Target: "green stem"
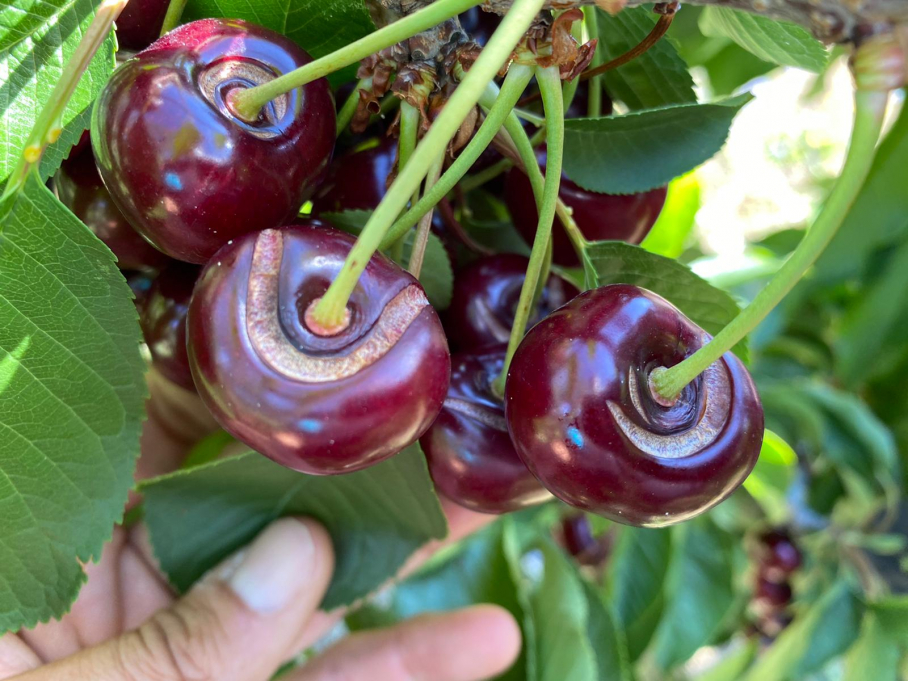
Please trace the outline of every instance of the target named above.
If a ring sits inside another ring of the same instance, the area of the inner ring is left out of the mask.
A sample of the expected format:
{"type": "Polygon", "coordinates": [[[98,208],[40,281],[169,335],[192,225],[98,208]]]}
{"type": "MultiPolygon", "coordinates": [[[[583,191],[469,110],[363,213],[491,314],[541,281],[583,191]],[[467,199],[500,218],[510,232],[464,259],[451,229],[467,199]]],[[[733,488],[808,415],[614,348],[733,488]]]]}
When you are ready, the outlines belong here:
{"type": "Polygon", "coordinates": [[[395,222],[382,243],[383,248],[401,237],[450,191],[473,165],[498,132],[533,75],[533,68],[513,63],[510,68],[500,91],[495,83],[490,83],[480,100],[480,105],[489,105],[489,113],[472,139],[442,176],[411,209],[395,222]]]}
{"type": "MultiPolygon", "coordinates": [[[[602,94],[603,88],[601,75],[597,75],[590,79],[588,86],[588,117],[597,117],[601,116],[602,106],[602,94]]],[[[595,6],[583,7],[584,16],[584,20],[589,38],[594,39],[599,37],[597,9],[595,6]]],[[[602,50],[598,49],[598,44],[589,67],[595,68],[601,65],[604,59],[602,50]]]]}
{"type": "MultiPolygon", "coordinates": [[[[434,208],[430,209],[420,220],[408,263],[408,272],[418,279],[422,268],[433,216],[434,208]]],[[[438,182],[444,165],[445,154],[443,152],[429,170],[425,181],[426,193],[438,182]]]]}
{"type": "MultiPolygon", "coordinates": [[[[337,328],[343,323],[348,299],[355,287],[359,276],[382,241],[388,229],[401,212],[435,160],[442,153],[482,94],[508,59],[515,46],[527,30],[544,4],[545,0],[516,0],[478,58],[441,111],[428,132],[419,144],[413,158],[399,174],[364,228],[341,270],[313,312],[316,321],[326,328],[337,328]]],[[[448,4],[448,0],[439,0],[426,9],[448,4]]]]}
{"type": "Polygon", "coordinates": [[[345,101],[337,116],[336,135],[339,137],[348,126],[352,120],[356,112],[360,100],[359,93],[360,91],[371,87],[372,83],[372,78],[366,78],[359,81],[353,91],[345,101]]]}
{"type": "MultiPolygon", "coordinates": [[[[400,123],[398,153],[398,172],[405,167],[410,160],[416,148],[418,137],[418,131],[420,123],[420,113],[418,109],[410,104],[402,100],[400,106],[400,123]]],[[[414,203],[418,197],[418,188],[413,195],[414,203]]]]}
{"type": "Polygon", "coordinates": [[[682,362],[670,368],[653,371],[652,382],[659,395],[668,400],[674,399],[687,385],[755,328],[796,284],[824,250],[844,220],[858,195],[871,167],[880,133],[888,96],[887,92],[868,92],[857,90],[855,97],[856,103],[854,125],[848,152],[841,174],[821,211],[799,245],[778,272],[745,309],[708,343],[682,362]]]}
{"type": "Polygon", "coordinates": [[[245,120],[254,120],[263,106],[277,97],[361,60],[368,56],[416,35],[479,4],[483,0],[437,0],[424,8],[376,31],[324,57],[317,59],[302,67],[268,82],[238,93],[232,101],[235,113],[245,120]]]}
{"type": "MultiPolygon", "coordinates": [[[[524,336],[543,267],[548,256],[562,169],[564,133],[564,104],[558,67],[537,68],[536,73],[542,97],[547,124],[547,158],[546,171],[539,211],[539,221],[524,282],[522,286],[509,341],[503,370],[492,386],[497,395],[503,395],[510,362],[524,336]]],[[[535,159],[530,148],[531,161],[527,164],[534,167],[535,159]]],[[[520,144],[515,138],[515,143],[520,144]]]]}
{"type": "Polygon", "coordinates": [[[58,139],[62,131],[62,119],[64,111],[74,92],[81,78],[94,56],[109,34],[113,23],[126,4],[126,0],[103,0],[95,16],[65,67],[62,74],[44,107],[41,111],[27,139],[24,151],[10,177],[0,201],[16,192],[22,187],[28,174],[40,161],[46,147],[58,139]]]}
{"type": "Polygon", "coordinates": [[[503,158],[487,168],[477,173],[465,177],[460,183],[460,188],[466,193],[478,188],[492,180],[508,170],[515,165],[509,159],[503,158]]]}
{"type": "Polygon", "coordinates": [[[168,33],[179,25],[182,14],[187,3],[187,0],[170,0],[165,16],[160,34],[162,36],[168,33]]]}
{"type": "Polygon", "coordinates": [[[514,113],[520,118],[528,121],[537,127],[542,127],[545,123],[545,117],[524,109],[515,108],[514,113]]]}

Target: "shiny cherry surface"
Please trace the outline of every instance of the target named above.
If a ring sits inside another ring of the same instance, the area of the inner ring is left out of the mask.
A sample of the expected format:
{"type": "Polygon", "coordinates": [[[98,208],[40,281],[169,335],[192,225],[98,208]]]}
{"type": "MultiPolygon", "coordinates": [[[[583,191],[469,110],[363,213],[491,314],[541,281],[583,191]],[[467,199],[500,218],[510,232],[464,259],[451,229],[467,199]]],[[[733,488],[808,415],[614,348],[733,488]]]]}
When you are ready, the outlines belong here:
{"type": "MultiPolygon", "coordinates": [[[[584,237],[591,241],[604,240],[618,240],[633,244],[641,243],[656,221],[665,202],[667,191],[665,187],[637,194],[623,195],[602,194],[585,190],[562,173],[559,195],[566,205],[572,208],[574,220],[584,237]]],[[[505,180],[505,201],[515,226],[527,242],[531,244],[537,228],[538,214],[530,183],[525,174],[516,167],[508,171],[505,180]]],[[[566,266],[579,266],[579,260],[561,222],[556,218],[553,230],[553,262],[566,266]]],[[[545,151],[537,153],[543,172],[545,168],[545,151]]]]}
{"type": "Polygon", "coordinates": [[[116,21],[116,29],[117,39],[120,46],[134,51],[144,49],[159,37],[170,0],[129,0],[116,21]]]}
{"type": "Polygon", "coordinates": [[[217,253],[203,271],[192,298],[188,322],[190,364],[199,393],[221,426],[249,446],[289,468],[312,474],[335,474],[359,470],[389,457],[415,441],[429,427],[441,408],[449,383],[450,357],[440,321],[417,281],[391,261],[379,255],[371,258],[350,299],[350,325],[332,337],[312,333],[305,320],[306,311],[328,289],[354,242],[352,236],[310,223],[243,236],[217,253]]]}
{"type": "Polygon", "coordinates": [[[707,342],[709,336],[662,297],[632,285],[612,285],[585,292],[535,326],[522,341],[510,366],[505,395],[506,419],[518,454],[546,487],[565,502],[622,523],[643,526],[670,525],[698,515],[724,500],[743,482],[757,461],[763,436],[763,411],[754,384],[740,361],[728,352],[686,388],[671,407],[658,404],[649,389],[649,376],[654,368],[674,366],[707,342]]]}
{"type": "Polygon", "coordinates": [[[264,28],[238,20],[206,19],[183,25],[116,69],[94,106],[92,126],[92,141],[102,178],[119,208],[133,225],[158,248],[176,259],[203,264],[222,245],[247,233],[281,226],[292,219],[322,176],[332,154],[335,131],[334,102],[326,80],[320,79],[271,101],[252,124],[235,117],[228,103],[230,92],[267,81],[311,61],[308,55],[287,38],[264,28]]]}
{"type": "Polygon", "coordinates": [[[550,495],[539,483],[516,454],[507,429],[502,402],[492,393],[491,384],[502,370],[506,347],[498,346],[478,353],[463,353],[452,356],[451,384],[442,409],[432,426],[420,439],[435,486],[444,495],[459,504],[474,511],[497,514],[521,509],[549,499],[550,495]]]}
{"type": "Polygon", "coordinates": [[[373,210],[380,202],[386,193],[389,179],[393,175],[396,163],[398,142],[395,138],[385,137],[361,150],[348,153],[338,157],[331,163],[326,177],[313,199],[313,213],[338,212],[349,210],[373,210]]]}
{"type": "MultiPolygon", "coordinates": [[[[444,316],[445,327],[449,341],[456,350],[470,350],[497,343],[508,342],[529,260],[525,257],[517,254],[499,254],[480,258],[463,268],[456,276],[451,303],[444,316]]],[[[536,313],[530,321],[528,328],[579,293],[575,287],[565,280],[553,274],[543,292],[536,313]]]]}
{"type": "Polygon", "coordinates": [[[129,223],[114,203],[98,172],[86,132],[83,136],[85,144],[81,141],[74,147],[54,178],[54,185],[61,202],[110,248],[117,258],[119,268],[133,270],[149,268],[156,269],[165,266],[171,260],[147,242],[129,223]]]}
{"type": "Polygon", "coordinates": [[[145,341],[149,349],[154,366],[169,380],[188,390],[195,390],[188,359],[186,337],[186,320],[194,285],[200,273],[200,267],[180,262],[174,261],[154,278],[140,308],[140,321],[145,341]]]}

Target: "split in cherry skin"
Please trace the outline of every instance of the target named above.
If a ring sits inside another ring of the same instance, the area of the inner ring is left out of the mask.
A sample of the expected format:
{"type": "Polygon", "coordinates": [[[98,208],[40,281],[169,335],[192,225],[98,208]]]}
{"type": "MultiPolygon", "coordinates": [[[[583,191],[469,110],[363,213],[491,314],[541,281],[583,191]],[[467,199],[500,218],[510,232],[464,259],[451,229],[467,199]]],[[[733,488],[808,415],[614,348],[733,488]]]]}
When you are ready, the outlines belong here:
{"type": "Polygon", "coordinates": [[[230,109],[231,92],[268,81],[312,61],[306,53],[282,35],[239,20],[205,19],[180,26],[120,66],[113,74],[94,105],[92,124],[92,141],[100,174],[118,207],[133,226],[166,255],[184,261],[203,264],[224,244],[245,234],[281,226],[292,220],[323,176],[334,147],[336,120],[333,97],[324,78],[272,100],[253,122],[243,120],[230,109]]]}
{"type": "Polygon", "coordinates": [[[551,497],[518,457],[508,433],[502,401],[492,393],[491,385],[502,369],[507,346],[496,346],[475,352],[467,352],[453,355],[450,386],[441,411],[433,424],[419,440],[427,458],[429,469],[437,490],[461,506],[482,513],[498,514],[514,511],[546,501],[551,497]]]}
{"type": "Polygon", "coordinates": [[[518,454],[546,488],[566,503],[621,523],[653,527],[674,524],[703,513],[729,496],[750,473],[759,455],[763,434],[763,411],[754,384],[740,360],[728,352],[687,387],[670,406],[654,397],[648,383],[655,368],[674,366],[708,342],[709,336],[659,295],[631,285],[611,285],[583,293],[536,325],[523,339],[509,367],[505,393],[506,420],[518,454]]]}
{"type": "MultiPolygon", "coordinates": [[[[641,243],[655,223],[664,205],[668,190],[663,187],[640,193],[625,195],[602,194],[583,189],[562,173],[559,197],[573,212],[573,218],[583,236],[589,241],[616,240],[634,244],[641,243]]],[[[515,226],[528,243],[532,243],[538,224],[538,213],[529,180],[523,171],[515,167],[508,171],[505,180],[505,201],[515,226]]],[[[553,262],[565,266],[578,266],[579,262],[576,252],[561,222],[556,218],[552,234],[553,262]]],[[[546,156],[545,150],[536,153],[544,173],[546,156]]]]}
{"type": "MultiPolygon", "coordinates": [[[[529,260],[518,254],[499,254],[480,258],[461,269],[456,276],[450,307],[444,312],[444,322],[449,342],[456,351],[471,350],[494,344],[507,343],[514,320],[521,289],[525,278],[529,260]]],[[[531,326],[555,309],[564,304],[579,293],[575,286],[553,273],[544,289],[537,306],[537,310],[530,320],[531,326]]]]}
{"type": "Polygon", "coordinates": [[[336,474],[356,471],[384,460],[416,441],[432,423],[443,405],[450,377],[450,357],[441,324],[418,282],[389,259],[377,254],[369,261],[348,303],[349,325],[332,336],[311,331],[306,315],[336,277],[355,240],[351,236],[314,222],[243,236],[219,251],[204,269],[193,294],[188,321],[188,348],[193,377],[201,398],[223,428],[255,450],[291,469],[312,474],[336,474]]]}
{"type": "Polygon", "coordinates": [[[118,267],[129,270],[150,269],[159,269],[171,260],[147,242],[129,223],[114,203],[97,170],[87,131],[64,161],[54,179],[54,187],[61,202],[110,248],[118,260],[118,267]]]}

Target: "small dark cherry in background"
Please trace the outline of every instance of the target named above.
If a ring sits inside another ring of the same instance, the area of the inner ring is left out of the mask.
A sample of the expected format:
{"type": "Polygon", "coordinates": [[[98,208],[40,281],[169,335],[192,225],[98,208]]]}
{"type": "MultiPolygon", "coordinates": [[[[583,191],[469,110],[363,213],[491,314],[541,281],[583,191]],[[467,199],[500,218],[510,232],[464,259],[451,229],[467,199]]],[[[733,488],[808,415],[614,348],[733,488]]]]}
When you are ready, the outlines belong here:
{"type": "Polygon", "coordinates": [[[116,21],[116,33],[118,42],[121,47],[129,50],[136,51],[144,49],[159,37],[170,0],[129,0],[116,21]]]}

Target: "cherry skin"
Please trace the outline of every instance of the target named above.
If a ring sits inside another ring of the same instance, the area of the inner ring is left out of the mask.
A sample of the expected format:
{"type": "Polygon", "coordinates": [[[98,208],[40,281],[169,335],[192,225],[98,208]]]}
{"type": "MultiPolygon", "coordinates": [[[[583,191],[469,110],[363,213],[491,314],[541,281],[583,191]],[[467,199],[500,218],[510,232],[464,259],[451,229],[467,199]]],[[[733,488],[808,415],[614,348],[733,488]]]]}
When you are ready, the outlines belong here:
{"type": "MultiPolygon", "coordinates": [[[[528,264],[528,258],[517,254],[499,254],[480,258],[462,269],[456,276],[451,303],[443,318],[450,345],[458,350],[470,350],[493,344],[508,342],[528,264]]],[[[579,293],[575,287],[565,280],[552,274],[539,301],[536,313],[530,321],[530,326],[579,293]]]]}
{"type": "Polygon", "coordinates": [[[649,389],[649,374],[657,367],[672,367],[700,348],[710,337],[667,301],[650,291],[628,285],[611,285],[583,293],[536,325],[524,338],[510,365],[505,394],[506,417],[517,452],[546,488],[567,503],[625,524],[654,527],[673,524],[697,516],[727,498],[745,479],[757,461],[762,441],[764,417],[758,394],[746,369],[732,353],[727,353],[684,389],[673,406],[660,406],[649,389]]]}
{"type": "Polygon", "coordinates": [[[189,358],[198,393],[219,423],[239,440],[288,468],[312,474],[337,474],[358,470],[380,462],[416,441],[433,422],[442,406],[449,382],[450,357],[440,322],[417,280],[380,254],[371,259],[350,298],[350,325],[330,337],[311,331],[306,314],[336,276],[355,240],[348,235],[313,223],[247,235],[222,248],[204,269],[193,294],[188,320],[189,358]]]}
{"type": "Polygon", "coordinates": [[[790,604],[793,596],[793,592],[789,583],[785,582],[779,583],[760,577],[757,582],[754,598],[757,607],[764,610],[779,610],[784,608],[790,604]]]}
{"type": "Polygon", "coordinates": [[[482,513],[498,514],[513,511],[543,502],[551,497],[530,472],[517,455],[507,430],[502,401],[492,393],[491,384],[503,368],[506,346],[497,346],[475,353],[463,353],[452,356],[451,383],[442,409],[432,426],[420,439],[435,486],[444,495],[464,507],[482,513]]]}
{"type": "Polygon", "coordinates": [[[95,104],[92,123],[92,141],[102,177],[114,200],[131,224],[158,248],[175,259],[204,264],[223,244],[244,234],[281,226],[293,218],[323,175],[332,154],[335,131],[334,99],[324,78],[272,100],[252,124],[235,116],[228,102],[232,91],[271,80],[311,61],[309,56],[288,39],[264,28],[238,20],[207,19],[185,24],[117,68],[95,104]]]}
{"type": "Polygon", "coordinates": [[[609,556],[609,547],[604,538],[595,536],[589,517],[581,512],[562,518],[560,535],[565,549],[579,564],[589,566],[601,566],[609,556]]]}
{"type": "Polygon", "coordinates": [[[161,271],[154,279],[140,309],[140,320],[145,341],[149,349],[154,366],[170,381],[188,390],[195,390],[188,359],[186,336],[186,319],[194,285],[200,273],[200,267],[173,260],[171,265],[161,271]]]}
{"type": "Polygon", "coordinates": [[[132,270],[145,269],[158,269],[166,265],[171,260],[151,245],[133,228],[115,205],[98,172],[86,132],[81,140],[71,151],[69,156],[62,164],[54,179],[54,185],[61,202],[110,248],[116,257],[120,268],[132,270]]]}
{"type": "Polygon", "coordinates": [[[144,49],[159,37],[170,0],[129,0],[116,21],[116,28],[117,40],[121,47],[134,51],[144,49]]]}
{"type": "MultiPolygon", "coordinates": [[[[573,182],[562,173],[559,195],[563,202],[573,210],[573,217],[581,233],[589,240],[618,240],[633,244],[641,243],[655,223],[665,202],[667,190],[664,186],[647,192],[627,195],[602,194],[586,190],[573,182]]],[[[505,180],[505,201],[515,226],[527,242],[531,244],[535,235],[538,221],[538,214],[530,183],[523,171],[515,167],[507,172],[505,180]]],[[[578,266],[580,262],[560,220],[556,218],[553,230],[553,261],[565,266],[578,266]]],[[[545,167],[545,151],[536,153],[543,171],[545,167]]]]}
{"type": "Polygon", "coordinates": [[[794,573],[802,565],[802,556],[800,551],[786,531],[779,530],[763,533],[759,539],[762,545],[761,560],[761,570],[776,581],[780,581],[794,573]]]}

